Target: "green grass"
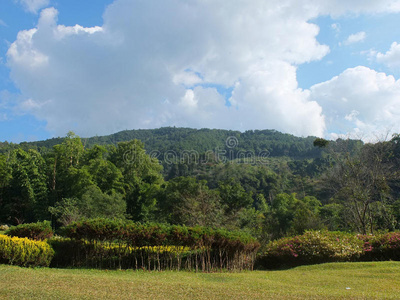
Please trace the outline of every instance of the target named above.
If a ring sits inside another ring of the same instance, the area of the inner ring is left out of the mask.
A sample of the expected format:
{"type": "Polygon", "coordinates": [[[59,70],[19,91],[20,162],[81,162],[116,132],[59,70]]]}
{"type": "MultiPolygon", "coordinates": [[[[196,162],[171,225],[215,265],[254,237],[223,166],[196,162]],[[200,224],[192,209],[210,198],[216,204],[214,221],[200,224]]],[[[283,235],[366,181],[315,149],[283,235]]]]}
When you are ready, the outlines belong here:
{"type": "Polygon", "coordinates": [[[373,262],[371,263],[337,263],[309,266],[305,266],[283,271],[263,271],[232,273],[202,273],[174,272],[116,271],[73,269],[54,269],[46,268],[30,269],[4,265],[0,265],[0,298],[13,299],[150,299],[310,299],[400,299],[400,262],[373,262]]]}

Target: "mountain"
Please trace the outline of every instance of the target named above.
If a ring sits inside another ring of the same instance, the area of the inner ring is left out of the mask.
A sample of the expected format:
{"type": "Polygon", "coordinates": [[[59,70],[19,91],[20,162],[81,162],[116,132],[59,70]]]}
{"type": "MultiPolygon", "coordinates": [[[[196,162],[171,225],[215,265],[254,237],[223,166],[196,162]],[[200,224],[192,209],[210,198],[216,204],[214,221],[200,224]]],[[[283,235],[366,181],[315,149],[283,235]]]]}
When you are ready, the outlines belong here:
{"type": "MultiPolygon", "coordinates": [[[[293,135],[279,132],[275,130],[250,130],[243,132],[230,130],[212,129],[197,129],[185,128],[166,127],[157,129],[148,129],[126,130],[111,135],[82,138],[82,141],[86,148],[95,145],[108,145],[135,139],[142,141],[145,145],[147,152],[155,154],[159,158],[164,158],[164,154],[172,152],[179,155],[185,152],[195,151],[200,154],[210,151],[216,152],[221,151],[227,151],[236,155],[238,154],[251,153],[257,156],[260,155],[275,157],[286,156],[297,159],[312,158],[319,157],[321,153],[320,149],[313,146],[313,142],[316,137],[297,137],[293,135]]],[[[44,141],[28,142],[20,143],[19,146],[24,149],[35,149],[42,153],[62,142],[63,138],[53,138],[44,141]]],[[[0,143],[0,151],[4,152],[7,149],[18,146],[16,144],[0,143]]]]}

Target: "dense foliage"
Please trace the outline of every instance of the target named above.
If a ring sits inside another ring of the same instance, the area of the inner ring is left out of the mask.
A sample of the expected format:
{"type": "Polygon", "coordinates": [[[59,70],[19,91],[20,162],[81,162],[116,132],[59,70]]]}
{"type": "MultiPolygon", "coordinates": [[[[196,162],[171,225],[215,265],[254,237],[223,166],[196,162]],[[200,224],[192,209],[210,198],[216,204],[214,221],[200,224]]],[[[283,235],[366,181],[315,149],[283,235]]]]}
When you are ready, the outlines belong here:
{"type": "Polygon", "coordinates": [[[9,229],[6,231],[6,235],[24,238],[24,237],[35,240],[44,240],[52,237],[53,235],[53,231],[51,227],[51,225],[49,221],[44,221],[42,222],[22,224],[21,224],[17,226],[13,226],[9,229]]]}
{"type": "Polygon", "coordinates": [[[0,158],[0,224],[16,225],[24,223],[51,220],[53,227],[58,228],[86,218],[113,218],[144,223],[149,222],[166,223],[191,227],[200,226],[243,231],[255,237],[264,245],[268,242],[285,236],[300,235],[309,230],[351,231],[363,234],[379,231],[400,229],[400,138],[396,135],[389,141],[363,145],[360,141],[348,140],[327,141],[313,138],[300,138],[270,130],[240,132],[219,130],[174,128],[163,128],[155,130],[126,131],[107,137],[97,137],[83,140],[71,132],[64,138],[34,143],[10,144],[2,142],[0,158]]]}
{"type": "Polygon", "coordinates": [[[257,257],[256,266],[263,269],[285,268],[307,264],[348,261],[377,261],[400,260],[400,232],[395,232],[377,233],[373,235],[365,235],[341,232],[317,231],[307,231],[305,234],[291,237],[282,238],[268,243],[264,249],[257,257]]]}
{"type": "MultiPolygon", "coordinates": [[[[213,129],[199,129],[166,127],[158,129],[149,129],[129,130],[123,131],[107,136],[98,136],[85,139],[85,146],[90,147],[97,145],[116,145],[121,142],[126,142],[136,139],[142,141],[146,146],[147,151],[156,155],[158,159],[163,160],[165,154],[174,153],[182,157],[184,152],[193,150],[199,153],[204,153],[210,150],[227,150],[231,149],[226,145],[226,141],[229,137],[233,137],[237,138],[237,147],[235,147],[235,153],[242,151],[249,151],[253,152],[257,155],[267,150],[270,156],[310,157],[315,157],[319,155],[321,151],[315,148],[313,144],[315,137],[311,137],[303,138],[294,136],[290,134],[284,134],[274,130],[250,130],[242,133],[238,131],[213,129]]],[[[63,138],[54,138],[48,140],[35,142],[21,143],[19,146],[25,150],[29,149],[33,149],[44,152],[56,145],[62,143],[63,138]]],[[[5,149],[15,147],[16,144],[0,143],[0,150],[4,151],[5,149]]]]}
{"type": "Polygon", "coordinates": [[[359,237],[364,243],[364,251],[363,260],[371,261],[378,260],[400,260],[400,232],[390,232],[373,235],[365,235],[367,236],[360,235],[359,237]]]}
{"type": "Polygon", "coordinates": [[[22,266],[27,267],[27,266],[34,267],[42,266],[46,267],[49,266],[51,261],[54,254],[54,251],[47,242],[41,241],[34,241],[27,238],[10,237],[5,235],[0,235],[0,263],[22,266]]]}
{"type": "Polygon", "coordinates": [[[263,268],[291,267],[303,264],[310,264],[330,262],[351,261],[358,260],[363,252],[363,241],[359,239],[353,234],[341,232],[315,231],[308,231],[304,234],[299,236],[284,238],[269,243],[263,253],[258,257],[258,265],[263,268]]]}
{"type": "Polygon", "coordinates": [[[88,267],[150,269],[158,270],[173,269],[180,269],[208,271],[225,269],[232,270],[252,269],[256,253],[260,245],[254,238],[242,232],[229,231],[204,227],[190,227],[174,225],[152,224],[143,224],[127,221],[104,219],[89,219],[71,224],[63,229],[63,233],[67,238],[55,238],[50,241],[57,254],[53,265],[60,266],[84,266],[88,267]]]}

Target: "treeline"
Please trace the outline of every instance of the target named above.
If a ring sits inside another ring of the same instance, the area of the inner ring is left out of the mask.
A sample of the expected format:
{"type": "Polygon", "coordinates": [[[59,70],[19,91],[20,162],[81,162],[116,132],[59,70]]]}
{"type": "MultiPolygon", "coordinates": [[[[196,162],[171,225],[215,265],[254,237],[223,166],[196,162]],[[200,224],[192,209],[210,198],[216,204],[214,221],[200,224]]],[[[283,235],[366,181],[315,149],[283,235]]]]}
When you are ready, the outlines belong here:
{"type": "MultiPolygon", "coordinates": [[[[246,231],[263,243],[283,236],[301,234],[307,230],[320,229],[351,231],[366,233],[378,230],[389,230],[400,229],[400,185],[399,177],[400,137],[395,135],[391,141],[364,145],[357,141],[344,141],[314,143],[313,139],[309,153],[319,153],[315,157],[298,159],[271,156],[256,160],[245,158],[222,161],[216,157],[200,160],[160,160],[146,150],[142,141],[135,140],[103,145],[89,145],[73,133],[69,133],[66,138],[45,151],[27,148],[22,145],[7,145],[0,156],[0,223],[13,225],[41,220],[52,220],[57,226],[66,225],[84,218],[94,218],[101,217],[132,220],[143,223],[152,222],[191,226],[202,226],[246,231]]],[[[237,137],[238,142],[233,148],[224,140],[223,131],[202,130],[206,133],[215,132],[215,138],[208,141],[195,140],[204,151],[199,153],[204,157],[205,153],[217,140],[229,149],[247,145],[237,137]]],[[[254,144],[249,144],[249,148],[269,142],[268,138],[261,139],[262,130],[240,134],[249,138],[254,135],[254,144]]],[[[160,132],[171,130],[171,141],[160,152],[172,146],[180,137],[172,135],[179,130],[202,133],[196,130],[163,128],[160,132]]],[[[292,137],[265,130],[265,136],[278,135],[292,137]]],[[[187,147],[195,147],[190,142],[187,147]]],[[[178,142],[175,149],[180,147],[178,142]]]]}
{"type": "MultiPolygon", "coordinates": [[[[236,154],[240,151],[257,155],[261,153],[268,153],[269,156],[274,157],[287,156],[293,158],[313,158],[320,157],[322,151],[312,145],[315,137],[308,137],[304,138],[278,132],[274,130],[251,130],[243,132],[229,130],[211,129],[198,129],[184,128],[167,127],[158,129],[149,129],[129,130],[123,131],[107,136],[98,136],[83,139],[83,143],[87,149],[97,145],[116,145],[120,142],[130,141],[135,139],[139,140],[145,144],[147,153],[155,153],[160,161],[164,160],[164,154],[172,151],[182,158],[185,151],[194,151],[200,154],[210,151],[232,151],[236,154]],[[230,145],[226,143],[229,138],[233,138],[238,139],[236,143],[230,145]]],[[[43,141],[31,142],[24,142],[19,145],[5,142],[0,143],[0,151],[3,152],[13,148],[20,147],[26,151],[29,149],[33,149],[41,153],[51,150],[53,146],[62,143],[63,138],[54,138],[43,141]]],[[[354,143],[361,143],[359,140],[354,143]]]]}

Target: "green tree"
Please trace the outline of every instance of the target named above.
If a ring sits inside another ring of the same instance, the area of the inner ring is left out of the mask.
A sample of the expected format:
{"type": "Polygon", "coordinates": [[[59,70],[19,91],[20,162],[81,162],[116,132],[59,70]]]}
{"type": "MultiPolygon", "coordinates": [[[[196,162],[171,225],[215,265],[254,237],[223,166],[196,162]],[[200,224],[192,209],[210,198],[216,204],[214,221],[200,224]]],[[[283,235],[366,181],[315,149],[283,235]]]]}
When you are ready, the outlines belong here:
{"type": "Polygon", "coordinates": [[[237,180],[232,178],[228,181],[220,182],[218,190],[221,198],[222,204],[226,205],[227,209],[227,213],[234,214],[241,209],[245,209],[250,207],[253,203],[252,194],[245,191],[245,190],[237,180]]]}
{"type": "Polygon", "coordinates": [[[112,149],[110,155],[110,160],[122,173],[124,179],[125,193],[125,198],[127,205],[127,213],[133,220],[140,221],[149,221],[154,220],[154,216],[157,206],[156,195],[160,185],[164,182],[161,173],[162,168],[157,159],[153,158],[146,154],[143,143],[137,140],[132,140],[134,141],[118,143],[117,147],[112,149]]]}
{"type": "Polygon", "coordinates": [[[205,181],[198,181],[194,178],[190,177],[178,177],[169,181],[159,193],[159,219],[166,222],[174,224],[184,224],[188,226],[193,226],[197,225],[206,226],[218,226],[225,225],[224,218],[224,209],[221,203],[219,195],[217,191],[209,189],[205,181]]]}
{"type": "Polygon", "coordinates": [[[5,180],[9,180],[9,184],[5,187],[2,211],[3,217],[5,217],[10,221],[15,223],[30,222],[46,219],[49,215],[47,210],[48,204],[47,179],[46,174],[46,165],[44,160],[38,152],[34,150],[30,150],[26,152],[21,149],[16,149],[10,153],[9,164],[12,171],[11,176],[7,175],[5,180]]]}
{"type": "Polygon", "coordinates": [[[55,204],[55,206],[51,206],[49,207],[49,211],[56,219],[62,226],[66,226],[81,219],[84,216],[79,207],[79,200],[75,198],[65,198],[55,204]]]}
{"type": "Polygon", "coordinates": [[[103,193],[99,187],[92,185],[87,188],[87,189],[80,199],[76,198],[65,198],[58,202],[54,206],[49,207],[49,211],[57,220],[60,223],[64,226],[68,225],[83,218],[118,218],[122,219],[125,218],[126,204],[121,194],[114,192],[110,194],[103,193]]]}
{"type": "Polygon", "coordinates": [[[383,205],[390,204],[391,198],[391,190],[389,184],[391,179],[396,172],[392,163],[389,158],[392,152],[390,143],[386,142],[382,142],[374,144],[367,144],[354,154],[348,153],[336,157],[335,165],[326,175],[324,179],[325,187],[331,191],[333,200],[344,205],[348,223],[353,229],[363,234],[374,232],[375,218],[385,210],[379,210],[379,213],[373,209],[375,202],[381,202],[383,205]]]}
{"type": "Polygon", "coordinates": [[[124,184],[124,178],[121,171],[110,161],[106,157],[108,150],[104,147],[96,145],[94,147],[85,151],[84,156],[83,162],[84,164],[83,168],[86,169],[91,176],[93,181],[104,193],[111,194],[115,192],[123,194],[125,193],[124,184]]]}
{"type": "Polygon", "coordinates": [[[53,148],[53,152],[46,156],[47,165],[48,165],[50,191],[53,204],[64,198],[80,198],[83,194],[87,187],[94,184],[92,177],[88,169],[83,169],[81,161],[84,154],[84,147],[79,137],[72,132],[69,132],[61,144],[55,145],[53,148]]]}
{"type": "Polygon", "coordinates": [[[124,218],[126,210],[126,203],[123,198],[121,194],[113,192],[113,193],[109,195],[102,192],[101,189],[94,185],[89,187],[83,195],[81,200],[79,201],[78,206],[83,215],[88,218],[96,218],[100,217],[105,218],[124,218]]]}
{"type": "Polygon", "coordinates": [[[307,230],[315,230],[323,228],[323,224],[319,216],[321,206],[321,202],[314,197],[310,196],[307,196],[302,199],[296,201],[294,210],[293,219],[291,222],[291,226],[289,230],[288,229],[289,233],[295,235],[299,234],[303,234],[307,230]]]}

